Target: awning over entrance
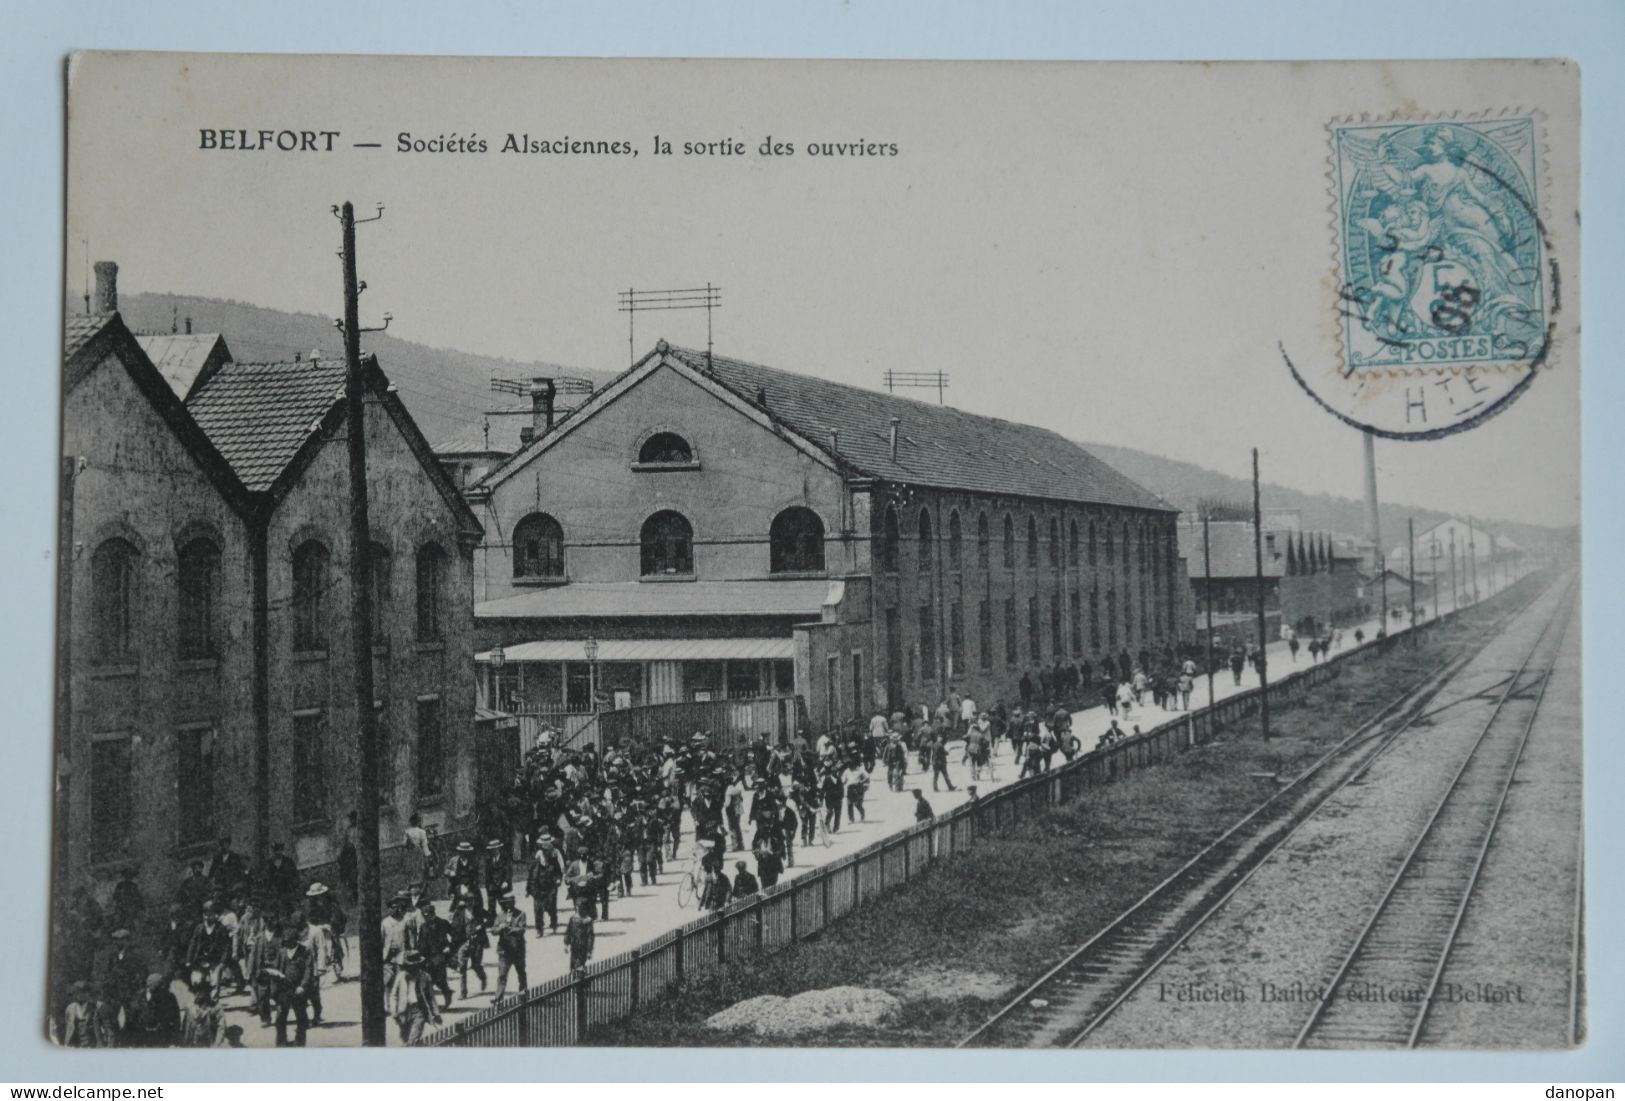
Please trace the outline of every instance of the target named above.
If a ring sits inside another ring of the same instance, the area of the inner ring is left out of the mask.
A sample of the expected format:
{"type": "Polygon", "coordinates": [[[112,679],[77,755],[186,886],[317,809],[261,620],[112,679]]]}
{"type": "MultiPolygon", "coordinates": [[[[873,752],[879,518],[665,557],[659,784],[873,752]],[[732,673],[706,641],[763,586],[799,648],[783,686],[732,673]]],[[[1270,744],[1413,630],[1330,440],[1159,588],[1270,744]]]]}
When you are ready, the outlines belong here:
{"type": "Polygon", "coordinates": [[[823,579],[787,579],[748,581],[709,581],[674,583],[647,582],[575,583],[543,588],[476,604],[476,618],[540,618],[544,619],[727,616],[818,617],[825,603],[840,601],[842,582],[823,579]]]}
{"type": "MultiPolygon", "coordinates": [[[[712,638],[708,639],[604,639],[598,641],[597,662],[602,663],[644,661],[696,661],[776,659],[789,661],[794,655],[794,643],[792,638],[712,638]]],[[[505,663],[544,662],[585,662],[585,639],[536,641],[502,647],[505,663]]],[[[490,663],[490,650],[476,654],[477,663],[490,663]]]]}

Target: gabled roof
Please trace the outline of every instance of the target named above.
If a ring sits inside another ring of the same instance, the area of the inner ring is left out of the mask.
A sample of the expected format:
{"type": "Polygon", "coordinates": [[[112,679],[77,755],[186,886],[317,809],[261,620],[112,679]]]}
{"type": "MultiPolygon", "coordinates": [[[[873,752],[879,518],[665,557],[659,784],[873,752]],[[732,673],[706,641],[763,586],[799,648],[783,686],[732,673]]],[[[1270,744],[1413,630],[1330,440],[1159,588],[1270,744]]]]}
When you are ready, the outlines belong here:
{"type": "Polygon", "coordinates": [[[590,418],[651,370],[666,365],[721,391],[733,402],[825,461],[854,473],[905,484],[1172,512],[1178,510],[1074,443],[1050,430],[881,393],[660,342],[652,353],[595,394],[568,419],[524,449],[486,478],[487,486],[501,481],[578,424],[590,418]],[[898,459],[890,454],[890,418],[900,419],[898,459]]]}
{"type": "Polygon", "coordinates": [[[1172,506],[1061,435],[1042,428],[878,392],[685,348],[669,347],[669,354],[696,370],[710,374],[743,399],[761,405],[770,415],[822,446],[839,433],[839,457],[868,475],[908,484],[1175,512],[1172,506]],[[900,418],[898,458],[893,462],[890,450],[890,417],[900,418]]]}
{"type": "MultiPolygon", "coordinates": [[[[344,423],[345,369],[341,361],[320,360],[267,363],[227,363],[207,379],[187,404],[187,409],[251,491],[264,492],[279,500],[307,466],[322,435],[344,423]]],[[[438,461],[372,355],[363,364],[368,389],[394,423],[424,471],[466,530],[477,535],[483,528],[438,461]]]]}
{"type": "Polygon", "coordinates": [[[118,316],[117,314],[74,314],[66,317],[64,325],[64,364],[74,359],[90,340],[99,334],[107,324],[118,316]]]}
{"type": "Polygon", "coordinates": [[[203,376],[231,358],[229,349],[220,333],[187,333],[183,334],[137,334],[136,338],[150,359],[178,396],[184,401],[207,379],[203,376]]]}
{"type": "Polygon", "coordinates": [[[110,357],[118,361],[138,389],[196,461],[229,505],[246,518],[253,510],[253,503],[242,481],[163,378],[117,313],[102,315],[71,315],[64,324],[63,393],[68,395],[110,357]]]}
{"type": "Polygon", "coordinates": [[[344,365],[326,360],[271,363],[232,363],[221,367],[187,403],[187,408],[250,490],[268,491],[320,425],[324,417],[344,396],[344,365]]]}

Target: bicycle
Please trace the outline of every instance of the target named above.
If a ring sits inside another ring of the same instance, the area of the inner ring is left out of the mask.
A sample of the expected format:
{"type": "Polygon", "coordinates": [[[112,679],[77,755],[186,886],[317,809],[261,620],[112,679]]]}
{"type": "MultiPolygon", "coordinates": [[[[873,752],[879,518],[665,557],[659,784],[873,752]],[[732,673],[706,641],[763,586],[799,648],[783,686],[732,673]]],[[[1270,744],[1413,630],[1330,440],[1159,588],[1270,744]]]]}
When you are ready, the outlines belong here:
{"type": "Polygon", "coordinates": [[[704,882],[697,857],[679,880],[677,896],[680,908],[688,908],[692,903],[698,906],[704,895],[704,882]]]}

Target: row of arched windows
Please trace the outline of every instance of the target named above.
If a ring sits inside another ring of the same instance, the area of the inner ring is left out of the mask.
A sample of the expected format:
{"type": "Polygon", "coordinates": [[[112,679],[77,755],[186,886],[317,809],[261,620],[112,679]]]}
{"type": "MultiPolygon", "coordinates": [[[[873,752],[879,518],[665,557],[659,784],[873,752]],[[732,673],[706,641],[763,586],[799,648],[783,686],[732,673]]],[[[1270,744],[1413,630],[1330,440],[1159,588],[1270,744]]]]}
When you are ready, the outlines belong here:
{"type": "MultiPolygon", "coordinates": [[[[769,531],[771,573],[821,572],[825,569],[824,524],[813,510],[795,505],[776,514],[769,531]]],[[[687,518],[675,510],[661,510],[649,516],[640,528],[640,571],[643,576],[685,575],[694,573],[693,527],[687,518]]],[[[514,526],[512,558],[513,578],[521,580],[562,580],[565,576],[564,528],[552,515],[532,512],[514,526]]]]}
{"type": "MultiPolygon", "coordinates": [[[[1125,520],[1119,527],[1108,522],[1087,521],[1081,526],[1077,519],[1069,520],[1064,535],[1059,517],[1051,517],[1048,523],[1047,552],[1041,555],[1040,525],[1036,516],[1028,515],[1023,542],[1025,566],[1038,569],[1042,556],[1052,569],[1061,569],[1064,552],[1066,566],[1077,569],[1082,564],[1086,535],[1087,565],[1114,565],[1117,542],[1113,532],[1120,529],[1124,568],[1150,572],[1165,566],[1172,568],[1175,553],[1172,535],[1157,534],[1141,524],[1136,533],[1125,520]]],[[[898,573],[900,563],[901,527],[896,507],[889,505],[883,519],[879,566],[883,572],[898,573]]],[[[937,534],[929,508],[920,508],[917,520],[917,565],[922,574],[934,570],[937,534]]],[[[963,526],[959,510],[950,511],[947,541],[947,565],[953,572],[963,569],[963,526]]],[[[1014,570],[1018,560],[1017,524],[1013,515],[1006,513],[1002,520],[1002,566],[1014,570]]],[[[984,510],[977,517],[977,567],[988,570],[992,562],[989,516],[984,510]]]]}
{"type": "MultiPolygon", "coordinates": [[[[91,576],[94,659],[105,665],[132,662],[144,640],[140,631],[140,551],[127,539],[112,536],[98,545],[91,557],[91,576]]],[[[179,548],[176,571],[177,657],[185,661],[219,657],[222,551],[213,539],[200,535],[179,548]]],[[[330,550],[319,539],[307,539],[294,549],[291,559],[292,584],[290,606],[294,650],[326,650],[332,623],[343,611],[331,605],[332,569],[330,550]]],[[[449,555],[438,543],[429,542],[418,548],[415,558],[416,638],[427,643],[443,640],[446,625],[449,555]]],[[[387,639],[386,611],[390,606],[390,555],[382,546],[373,544],[370,565],[376,642],[387,639]]]]}

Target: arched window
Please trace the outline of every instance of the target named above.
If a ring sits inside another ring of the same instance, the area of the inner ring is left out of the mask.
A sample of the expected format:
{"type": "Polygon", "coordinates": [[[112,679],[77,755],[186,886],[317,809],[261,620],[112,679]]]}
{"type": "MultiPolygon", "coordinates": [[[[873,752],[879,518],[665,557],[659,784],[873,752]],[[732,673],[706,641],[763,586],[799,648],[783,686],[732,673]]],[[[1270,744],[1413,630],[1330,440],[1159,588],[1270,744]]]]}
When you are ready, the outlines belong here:
{"type": "Polygon", "coordinates": [[[1095,522],[1091,519],[1088,523],[1087,536],[1087,562],[1092,567],[1097,564],[1097,535],[1095,522]]]}
{"type": "Polygon", "coordinates": [[[1126,520],[1122,526],[1122,560],[1126,572],[1133,569],[1133,552],[1130,529],[1126,520]]]}
{"type": "Polygon", "coordinates": [[[774,573],[789,572],[814,572],[825,570],[824,539],[824,526],[816,513],[806,507],[791,507],[780,512],[773,520],[770,531],[770,571],[774,573]]]}
{"type": "Polygon", "coordinates": [[[961,570],[963,565],[962,550],[962,527],[961,518],[958,510],[953,510],[950,515],[948,540],[949,546],[949,567],[956,572],[961,570]]]}
{"type": "Polygon", "coordinates": [[[918,518],[918,566],[921,573],[929,573],[934,565],[934,551],[935,533],[930,511],[922,506],[918,518]]]}
{"type": "Polygon", "coordinates": [[[417,640],[425,642],[442,641],[444,633],[444,608],[447,583],[447,554],[437,543],[427,543],[418,549],[416,557],[416,602],[417,640]]]}
{"type": "Polygon", "coordinates": [[[978,567],[985,570],[990,567],[990,527],[988,517],[985,511],[979,514],[977,534],[978,554],[978,567]]]}
{"type": "Polygon", "coordinates": [[[178,597],[178,654],[183,659],[200,659],[211,658],[217,655],[215,617],[219,599],[220,564],[221,555],[217,546],[208,538],[201,537],[192,540],[179,550],[177,565],[178,597]]]}
{"type": "Polygon", "coordinates": [[[1013,517],[1007,513],[1003,521],[1003,565],[1007,568],[1015,568],[1015,531],[1013,517]]]}
{"type": "Polygon", "coordinates": [[[293,642],[295,650],[312,651],[325,649],[327,644],[328,604],[330,581],[330,556],[327,548],[319,541],[309,540],[298,547],[293,554],[293,642]]]}
{"type": "Polygon", "coordinates": [[[645,441],[639,450],[638,462],[645,464],[665,464],[690,463],[694,461],[692,448],[686,439],[674,432],[658,432],[645,441]]]}
{"type": "Polygon", "coordinates": [[[1049,566],[1053,569],[1059,569],[1062,544],[1058,519],[1052,517],[1049,524],[1049,539],[1048,558],[1049,566]]]}
{"type": "Polygon", "coordinates": [[[91,565],[94,624],[92,633],[96,658],[103,663],[125,663],[133,660],[137,622],[137,583],[140,554],[127,540],[115,537],[104,541],[94,552],[91,565]]]}
{"type": "Polygon", "coordinates": [[[895,506],[888,505],[883,521],[881,554],[883,570],[888,573],[898,573],[900,548],[900,522],[895,506]]]}
{"type": "Polygon", "coordinates": [[[564,577],[564,548],[562,528],[554,518],[544,513],[531,513],[515,524],[513,539],[513,576],[517,579],[555,579],[564,577]]]}
{"type": "Polygon", "coordinates": [[[640,535],[641,551],[641,571],[644,576],[693,574],[692,529],[685,517],[674,511],[666,510],[651,515],[643,524],[640,535]]]}
{"type": "Polygon", "coordinates": [[[1105,525],[1104,534],[1103,556],[1105,565],[1110,566],[1114,565],[1114,543],[1111,524],[1109,522],[1105,525]]]}
{"type": "Polygon", "coordinates": [[[1036,517],[1029,516],[1026,540],[1026,563],[1029,568],[1036,568],[1039,563],[1039,531],[1036,517]]]}
{"type": "Polygon", "coordinates": [[[1068,555],[1069,567],[1076,568],[1080,566],[1079,545],[1079,528],[1076,519],[1071,519],[1069,530],[1068,555]]]}

